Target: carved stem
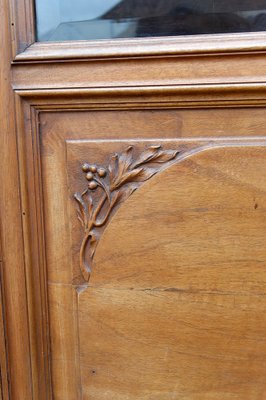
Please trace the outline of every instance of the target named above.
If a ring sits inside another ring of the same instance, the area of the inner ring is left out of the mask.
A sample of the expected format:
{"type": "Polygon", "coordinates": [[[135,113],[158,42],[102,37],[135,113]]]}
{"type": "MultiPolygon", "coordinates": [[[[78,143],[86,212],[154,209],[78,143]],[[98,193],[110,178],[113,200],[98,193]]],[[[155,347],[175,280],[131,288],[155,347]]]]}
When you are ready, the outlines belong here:
{"type": "Polygon", "coordinates": [[[129,146],[126,151],[120,154],[116,154],[112,157],[108,168],[98,167],[87,163],[83,165],[82,170],[87,174],[86,177],[89,183],[81,195],[77,192],[74,196],[78,203],[81,210],[79,217],[85,232],[82,242],[80,252],[80,266],[84,279],[88,281],[91,271],[91,265],[95,250],[101,234],[100,230],[97,234],[97,229],[107,225],[110,215],[117,205],[121,204],[131,194],[143,183],[149,179],[177,157],[179,153],[177,150],[163,150],[160,145],[155,145],[147,148],[137,156],[133,162],[133,146],[129,146]],[[102,196],[89,196],[89,199],[83,199],[84,195],[95,190],[98,185],[103,191],[102,196]],[[86,200],[88,203],[89,213],[87,213],[86,200]],[[104,180],[107,175],[107,182],[104,180]]]}
{"type": "Polygon", "coordinates": [[[95,227],[99,227],[103,226],[106,222],[112,210],[112,204],[110,204],[110,205],[105,216],[102,220],[103,221],[98,221],[100,222],[95,221],[95,227]]]}
{"type": "MultiPolygon", "coordinates": [[[[97,218],[101,211],[103,206],[107,199],[107,197],[109,201],[108,193],[101,184],[100,186],[103,190],[103,195],[93,214],[91,221],[88,227],[85,231],[85,235],[82,242],[80,252],[80,266],[84,279],[88,281],[91,271],[91,267],[87,260],[86,253],[86,249],[89,249],[89,242],[92,238],[93,233],[92,231],[93,227],[99,227],[104,225],[111,211],[111,203],[102,221],[97,222],[97,218]]],[[[88,259],[92,262],[93,252],[88,259]]]]}
{"type": "Polygon", "coordinates": [[[100,201],[95,210],[93,213],[92,218],[92,223],[91,221],[92,226],[98,226],[97,223],[97,218],[101,211],[102,207],[103,207],[105,202],[107,198],[107,195],[105,191],[104,192],[102,198],[101,197],[100,201]]]}
{"type": "Polygon", "coordinates": [[[99,186],[103,189],[109,201],[110,204],[111,202],[110,195],[108,190],[104,183],[105,182],[98,180],[95,176],[94,181],[96,181],[97,182],[99,186]]]}
{"type": "MultiPolygon", "coordinates": [[[[83,276],[86,281],[88,281],[91,272],[91,268],[88,262],[87,263],[86,250],[88,243],[92,236],[92,234],[91,230],[92,226],[90,224],[90,230],[88,230],[83,239],[80,250],[80,268],[83,276]]],[[[91,261],[92,260],[92,256],[88,259],[91,261]]]]}

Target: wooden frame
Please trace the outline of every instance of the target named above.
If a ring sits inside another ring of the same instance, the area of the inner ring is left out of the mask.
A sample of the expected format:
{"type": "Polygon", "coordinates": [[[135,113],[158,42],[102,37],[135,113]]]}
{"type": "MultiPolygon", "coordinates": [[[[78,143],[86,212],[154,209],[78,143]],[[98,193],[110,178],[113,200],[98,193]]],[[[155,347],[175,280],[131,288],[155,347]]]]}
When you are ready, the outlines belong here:
{"type": "Polygon", "coordinates": [[[15,114],[14,95],[12,90],[10,64],[12,58],[11,49],[11,38],[9,14],[9,3],[5,0],[0,0],[0,42],[2,54],[0,61],[0,77],[1,95],[4,100],[0,105],[0,143],[1,165],[0,180],[2,189],[0,198],[1,216],[0,220],[1,252],[1,295],[3,299],[0,306],[3,313],[3,318],[0,317],[0,324],[5,327],[5,340],[1,340],[2,396],[4,400],[11,398],[16,399],[23,398],[32,399],[32,390],[31,367],[29,355],[29,334],[27,300],[25,280],[22,223],[22,214],[20,202],[16,136],[15,120],[8,117],[15,114]],[[8,174],[9,180],[5,180],[8,174]]]}
{"type": "Polygon", "coordinates": [[[13,58],[15,58],[15,55],[20,53],[24,51],[30,44],[34,43],[35,39],[35,25],[34,4],[34,0],[24,0],[20,1],[12,0],[9,2],[10,10],[10,19],[9,21],[12,34],[12,50],[13,58]]]}
{"type": "Polygon", "coordinates": [[[0,105],[1,143],[1,164],[0,175],[1,187],[6,187],[0,199],[2,211],[1,222],[3,265],[1,278],[4,286],[3,296],[6,343],[2,340],[1,368],[9,369],[2,377],[2,395],[5,399],[52,399],[51,376],[49,357],[49,319],[47,303],[45,249],[43,234],[43,220],[41,178],[40,166],[39,141],[39,126],[40,116],[43,111],[58,112],[65,110],[109,110],[162,109],[231,108],[246,107],[255,109],[266,105],[265,65],[266,33],[215,35],[201,36],[192,37],[108,40],[89,42],[70,42],[50,43],[34,43],[34,11],[33,0],[0,0],[4,23],[0,27],[3,58],[0,62],[1,76],[7,76],[7,81],[1,80],[1,87],[5,101],[0,105]],[[154,67],[137,79],[135,71],[148,64],[154,67]],[[190,72],[184,66],[189,62],[196,67],[190,72]],[[8,119],[10,114],[16,114],[16,123],[8,119]],[[158,70],[166,71],[165,78],[159,76],[158,70]],[[108,79],[102,79],[102,68],[108,79]],[[11,10],[11,18],[7,13],[9,5],[11,10]],[[217,56],[221,57],[222,63],[217,62],[217,56]],[[7,173],[11,183],[6,183],[7,173]],[[217,68],[213,73],[212,62],[217,68]],[[29,195],[29,190],[34,194],[32,199],[29,195]],[[14,53],[10,54],[11,42],[14,53]],[[16,110],[13,102],[16,96],[16,110]],[[19,166],[16,158],[19,152],[19,166]],[[11,61],[12,65],[12,78],[10,71],[11,61]],[[200,75],[193,77],[200,70],[200,75]],[[160,62],[160,68],[155,67],[160,62]]]}
{"type": "Polygon", "coordinates": [[[222,34],[171,37],[126,39],[86,41],[71,41],[71,47],[68,42],[35,42],[35,11],[34,0],[11,0],[11,25],[13,33],[13,57],[14,61],[23,61],[28,62],[41,61],[81,59],[99,59],[127,57],[150,57],[199,54],[213,54],[255,52],[266,52],[266,32],[222,34]]]}
{"type": "Polygon", "coordinates": [[[95,59],[120,58],[136,57],[140,58],[170,56],[208,55],[229,53],[262,52],[266,52],[266,33],[261,32],[257,33],[245,33],[204,35],[152,38],[122,39],[90,41],[72,41],[70,47],[69,42],[37,42],[31,45],[23,52],[16,55],[15,62],[43,61],[81,59],[87,59],[91,60],[95,59]]]}
{"type": "MultiPolygon", "coordinates": [[[[47,302],[45,247],[43,235],[42,179],[41,175],[39,142],[41,133],[39,129],[41,112],[48,112],[52,113],[71,110],[139,110],[148,109],[153,110],[174,108],[175,109],[215,108],[262,107],[266,105],[266,88],[264,85],[254,91],[243,93],[241,89],[228,88],[225,92],[222,87],[209,88],[197,95],[194,88],[186,88],[185,100],[183,91],[176,87],[169,93],[162,94],[160,88],[147,92],[146,88],[134,90],[117,90],[114,94],[108,90],[104,91],[90,90],[66,90],[62,92],[46,91],[17,91],[18,133],[20,173],[22,200],[22,207],[25,212],[23,227],[26,256],[26,268],[31,351],[30,350],[33,375],[33,399],[52,399],[51,372],[49,361],[49,336],[49,316],[47,302]],[[28,193],[35,193],[29,197],[28,193]],[[160,100],[156,100],[159,94],[160,100]],[[38,328],[36,332],[36,320],[38,328]],[[145,99],[141,98],[145,95],[145,99]]],[[[257,138],[248,137],[251,143],[256,143],[257,138]]],[[[237,141],[237,137],[232,131],[232,135],[237,141]]]]}
{"type": "MultiPolygon", "coordinates": [[[[9,393],[8,382],[8,367],[7,363],[6,344],[6,330],[4,316],[5,316],[4,303],[4,297],[2,292],[3,288],[3,263],[1,259],[0,264],[0,399],[2,400],[8,398],[9,393]]],[[[0,254],[2,254],[2,250],[1,252],[0,254]]]]}

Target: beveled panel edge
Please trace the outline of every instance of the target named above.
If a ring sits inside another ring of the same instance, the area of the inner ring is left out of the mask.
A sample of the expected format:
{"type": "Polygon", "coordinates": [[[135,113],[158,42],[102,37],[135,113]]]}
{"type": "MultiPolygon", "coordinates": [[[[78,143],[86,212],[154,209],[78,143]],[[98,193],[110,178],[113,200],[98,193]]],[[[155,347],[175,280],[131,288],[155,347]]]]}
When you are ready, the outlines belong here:
{"type": "Polygon", "coordinates": [[[44,236],[43,204],[42,181],[42,174],[40,161],[39,124],[39,111],[33,107],[27,102],[21,100],[21,98],[15,93],[16,118],[17,128],[17,155],[20,168],[19,167],[20,182],[19,189],[21,206],[23,211],[22,225],[25,259],[25,275],[27,291],[27,304],[29,331],[30,353],[32,369],[32,376],[33,398],[44,400],[52,399],[51,365],[50,358],[50,338],[47,282],[46,259],[44,236]]]}
{"type": "Polygon", "coordinates": [[[47,42],[35,42],[24,50],[15,56],[14,62],[40,62],[62,60],[62,61],[83,59],[94,60],[92,59],[121,58],[140,58],[183,55],[194,56],[206,54],[217,54],[221,55],[225,53],[262,52],[266,52],[266,32],[253,32],[249,33],[214,34],[198,35],[193,35],[170,37],[130,38],[124,39],[85,41],[47,42]]]}

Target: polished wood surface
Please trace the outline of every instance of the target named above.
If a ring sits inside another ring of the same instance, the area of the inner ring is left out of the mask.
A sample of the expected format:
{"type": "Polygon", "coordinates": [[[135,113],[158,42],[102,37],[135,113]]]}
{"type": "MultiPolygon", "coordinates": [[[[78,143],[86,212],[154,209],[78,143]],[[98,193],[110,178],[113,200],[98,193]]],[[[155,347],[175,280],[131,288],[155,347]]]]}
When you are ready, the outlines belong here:
{"type": "MultiPolygon", "coordinates": [[[[263,276],[256,276],[260,271],[259,264],[254,264],[254,282],[250,277],[249,270],[254,261],[240,263],[240,270],[233,271],[229,280],[230,263],[238,265],[238,254],[250,255],[255,250],[263,252],[262,237],[263,224],[260,203],[263,211],[263,173],[258,173],[259,165],[263,166],[264,143],[263,138],[264,108],[206,109],[168,110],[120,110],[129,99],[120,99],[120,104],[112,104],[113,111],[94,111],[95,102],[80,98],[76,106],[78,110],[65,110],[65,104],[54,113],[54,100],[49,113],[45,96],[39,103],[44,111],[27,118],[25,131],[29,132],[29,122],[37,120],[32,138],[27,134],[22,141],[21,151],[25,156],[29,193],[33,193],[41,182],[44,205],[34,204],[32,196],[28,199],[28,209],[43,213],[45,223],[35,219],[35,211],[30,213],[31,238],[36,237],[35,230],[44,229],[46,265],[40,258],[40,267],[47,269],[50,340],[50,355],[53,395],[55,399],[78,398],[124,398],[149,398],[150,393],[159,398],[174,396],[226,398],[250,398],[263,396],[263,352],[260,360],[256,344],[261,342],[263,303],[255,301],[263,292],[263,276]],[[210,149],[203,152],[205,161],[186,165],[184,161],[174,167],[183,169],[181,173],[166,171],[144,184],[135,205],[130,206],[138,192],[122,206],[124,226],[116,226],[116,216],[105,231],[95,255],[96,259],[89,287],[82,277],[79,264],[79,253],[83,232],[76,215],[76,206],[73,195],[76,191],[82,191],[86,182],[82,168],[84,161],[106,167],[113,153],[120,153],[129,145],[137,146],[140,152],[148,146],[160,144],[165,148],[187,151],[206,146],[210,149]],[[180,213],[176,211],[176,204],[194,200],[196,204],[190,204],[194,225],[179,221],[180,213]],[[168,260],[169,270],[162,271],[163,261],[149,244],[156,240],[158,251],[165,234],[164,255],[168,260]],[[133,383],[137,378],[135,365],[147,372],[137,393],[133,383]],[[160,348],[155,347],[160,338],[170,344],[170,355],[163,359],[160,348]],[[147,302],[144,294],[155,289],[162,290],[162,299],[147,302]],[[159,232],[155,231],[153,203],[164,220],[159,223],[159,232]],[[185,317],[188,325],[204,326],[203,333],[194,333],[196,328],[179,328],[185,317]],[[208,344],[206,357],[210,360],[204,370],[201,363],[201,349],[208,344]],[[242,234],[243,227],[249,227],[254,235],[254,244],[242,234]],[[123,376],[118,368],[126,354],[127,366],[123,376]],[[137,282],[130,280],[135,274],[139,259],[141,272],[137,282]],[[175,375],[174,364],[184,365],[183,374],[175,375]],[[124,269],[129,281],[120,290],[116,283],[123,282],[124,269]],[[143,224],[134,235],[130,230],[138,221],[143,224]],[[176,249],[170,247],[177,239],[185,242],[176,249]],[[116,249],[113,242],[117,236],[123,248],[116,249]],[[240,248],[231,244],[232,237],[239,238],[240,248]],[[41,168],[42,177],[33,178],[33,172],[41,168]],[[177,218],[172,231],[167,229],[172,218],[177,218]],[[172,371],[171,375],[162,372],[160,368],[168,366],[172,371]],[[231,309],[232,299],[240,302],[240,307],[231,309]],[[201,250],[205,260],[202,265],[197,261],[201,250]],[[242,200],[235,211],[230,211],[234,202],[242,200]],[[231,146],[230,150],[216,150],[212,147],[231,146]],[[132,250],[123,262],[123,249],[132,250]],[[212,272],[212,265],[216,260],[221,267],[212,272]],[[196,366],[189,375],[191,356],[196,366]],[[155,342],[148,342],[151,326],[155,342]],[[245,382],[246,372],[252,376],[248,386],[245,382]],[[195,271],[186,271],[186,265],[195,265],[195,271]],[[177,346],[181,343],[185,355],[181,356],[177,346]],[[174,269],[183,259],[184,269],[174,269]],[[252,358],[252,371],[247,361],[249,353],[252,358]],[[214,137],[215,127],[219,125],[219,137],[214,137]],[[142,335],[145,339],[143,347],[137,338],[142,335]],[[192,336],[194,345],[192,355],[189,345],[192,336]],[[106,238],[110,228],[114,229],[107,243],[106,238]],[[169,314],[173,317],[172,328],[168,324],[169,314]],[[208,193],[203,192],[204,183],[209,185],[208,193]],[[102,247],[102,252],[97,273],[97,261],[102,247]],[[222,249],[217,248],[217,240],[223,242],[222,249]],[[186,251],[185,245],[189,236],[191,241],[186,251]],[[173,386],[179,376],[180,387],[173,386]],[[176,289],[181,291],[182,295],[176,297],[176,289]],[[156,181],[154,191],[149,186],[156,181]],[[250,284],[242,292],[244,283],[250,284]],[[114,260],[114,265],[109,265],[108,260],[114,260]],[[205,385],[199,385],[205,376],[205,385]],[[256,288],[257,281],[261,281],[261,286],[256,288]],[[236,334],[232,338],[231,326],[236,334]],[[137,342],[133,356],[133,343],[137,342]],[[230,373],[230,386],[226,379],[230,373]],[[158,312],[153,318],[152,309],[158,312]],[[245,351],[248,342],[250,353],[245,351]],[[145,207],[145,195],[149,198],[145,207]],[[85,105],[93,110],[84,110],[85,105]],[[209,202],[214,203],[209,211],[209,202]],[[110,335],[110,330],[119,333],[110,335]],[[140,219],[134,217],[141,212],[140,219]],[[235,139],[231,132],[237,132],[235,139]],[[111,258],[110,251],[116,254],[111,258]],[[158,358],[156,365],[153,356],[158,358]],[[256,115],[256,122],[251,118],[256,115]]],[[[30,247],[36,264],[40,244],[30,241],[30,247]]],[[[73,108],[75,99],[69,97],[73,108]]],[[[26,102],[36,102],[34,97],[26,102]]]]}
{"type": "Polygon", "coordinates": [[[96,251],[95,262],[88,288],[81,291],[78,297],[81,373],[85,399],[147,399],[151,398],[166,399],[178,398],[199,399],[213,398],[218,399],[241,399],[262,398],[266,395],[265,380],[266,349],[264,342],[265,321],[261,316],[265,309],[264,299],[265,285],[263,240],[265,220],[264,216],[266,180],[263,171],[265,149],[230,148],[203,151],[175,165],[154,177],[126,201],[107,229],[96,251]]]}
{"type": "Polygon", "coordinates": [[[265,40],[266,36],[265,32],[250,33],[209,35],[207,41],[205,35],[173,37],[130,39],[104,40],[92,42],[80,41],[72,41],[70,47],[69,42],[40,42],[34,43],[26,48],[22,53],[18,53],[15,57],[15,62],[28,61],[61,60],[82,59],[95,59],[131,57],[142,57],[178,55],[213,54],[223,55],[225,53],[243,53],[247,51],[265,52],[265,40]]]}
{"type": "Polygon", "coordinates": [[[144,87],[156,89],[162,86],[165,91],[178,87],[182,90],[186,84],[203,89],[205,85],[227,85],[232,88],[236,85],[240,85],[243,80],[248,84],[264,84],[264,73],[266,65],[264,52],[251,57],[247,54],[239,55],[211,56],[177,57],[171,56],[158,59],[152,57],[146,60],[131,58],[114,61],[109,59],[102,62],[97,61],[76,63],[66,62],[63,69],[61,62],[54,62],[50,64],[35,63],[29,64],[15,64],[13,70],[14,88],[18,90],[27,89],[59,89],[64,81],[63,88],[131,88],[137,88],[144,87]]]}
{"type": "Polygon", "coordinates": [[[264,140],[263,133],[265,113],[263,108],[210,108],[209,100],[205,98],[208,108],[184,108],[180,102],[180,109],[136,110],[137,104],[128,101],[128,97],[115,99],[108,111],[105,103],[99,102],[95,111],[95,102],[101,100],[96,93],[95,100],[71,95],[54,111],[54,104],[62,99],[52,96],[51,111],[47,110],[47,92],[43,98],[38,95],[38,107],[44,111],[28,115],[28,103],[36,103],[36,97],[25,97],[25,131],[30,132],[31,120],[39,128],[32,130],[33,139],[28,135],[22,137],[21,149],[28,177],[28,193],[33,193],[41,184],[42,202],[35,203],[32,196],[25,200],[30,213],[31,238],[30,249],[34,254],[34,263],[47,270],[51,373],[54,399],[79,398],[121,398],[126,395],[130,398],[149,398],[149,390],[159,398],[181,395],[185,398],[227,398],[260,397],[264,391],[262,366],[264,357],[257,359],[257,345],[261,340],[263,302],[256,303],[258,295],[263,297],[263,272],[260,267],[263,256],[263,246],[264,140]],[[107,168],[113,155],[122,153],[129,145],[134,147],[134,159],[153,145],[183,153],[185,158],[146,183],[124,203],[104,230],[95,253],[91,280],[87,284],[80,267],[79,254],[84,232],[78,219],[74,193],[83,191],[87,181],[81,166],[86,162],[107,168]],[[153,368],[155,363],[148,357],[158,357],[160,367],[167,363],[153,342],[149,342],[150,325],[159,344],[159,337],[169,343],[171,353],[177,356],[167,356],[173,372],[169,376],[153,368]],[[174,374],[173,364],[192,365],[191,356],[200,372],[192,371],[194,387],[186,379],[187,368],[180,378],[180,388],[173,386],[179,375],[174,374]],[[194,330],[181,330],[174,320],[181,321],[186,316],[189,325],[204,326],[203,333],[195,335],[194,330]],[[136,364],[141,368],[148,368],[139,392],[134,389],[133,381],[136,377],[136,364]],[[40,256],[39,244],[31,240],[44,228],[45,264],[40,256]],[[121,364],[122,354],[128,354],[129,371],[132,381],[115,368],[121,364]],[[204,370],[200,363],[202,346],[208,344],[207,355],[211,360],[204,370]],[[136,322],[139,322],[147,347],[143,348],[139,343],[136,322]],[[250,353],[254,370],[250,370],[245,349],[251,335],[250,353]],[[153,291],[157,289],[165,298],[152,304],[153,291]],[[152,292],[147,312],[142,306],[146,295],[152,292]],[[159,224],[157,233],[154,206],[163,220],[159,224]],[[167,308],[173,317],[172,328],[163,322],[169,319],[167,308]],[[190,335],[194,338],[194,353],[189,349],[190,335]],[[157,332],[152,317],[152,309],[156,310],[157,332]],[[122,211],[123,225],[116,226],[117,219],[122,211]],[[241,303],[235,310],[230,308],[233,300],[241,303]],[[157,387],[149,380],[147,376],[156,376],[157,387]],[[232,325],[236,336],[228,343],[232,325]],[[180,340],[185,354],[182,358],[178,347],[180,340]],[[244,383],[246,374],[252,375],[249,385],[244,383]],[[40,217],[36,221],[35,212],[43,214],[44,226],[40,217]],[[135,357],[131,356],[132,343],[136,343],[135,357]],[[114,331],[122,333],[110,336],[110,323],[114,331]],[[253,235],[253,240],[244,234],[244,228],[253,235]],[[71,101],[72,109],[66,110],[66,101],[71,101]],[[202,378],[210,375],[209,379],[201,387],[202,378]],[[217,368],[223,376],[215,386],[218,376],[217,368]],[[219,135],[215,139],[214,132],[219,125],[219,135]],[[116,250],[115,237],[122,246],[116,250]],[[166,257],[168,268],[161,269],[166,257]],[[112,351],[112,346],[120,348],[117,354],[112,351]],[[182,212],[182,204],[191,211],[182,212]],[[164,251],[160,259],[161,239],[164,251]],[[129,253],[123,261],[123,249],[129,253]],[[35,174],[35,170],[41,170],[41,177],[35,174]],[[229,386],[226,378],[232,375],[229,386]],[[136,225],[137,233],[130,231],[136,225]],[[253,312],[258,307],[259,316],[253,312]],[[186,152],[191,155],[186,161],[186,152]],[[202,264],[197,258],[201,254],[202,264]],[[219,349],[220,358],[215,355],[219,349]]]}
{"type": "MultiPolygon", "coordinates": [[[[247,127],[238,127],[244,138],[221,137],[216,139],[210,134],[198,139],[201,128],[195,124],[195,133],[190,124],[186,129],[186,114],[190,120],[201,121],[207,127],[211,117],[220,116],[225,133],[235,131],[238,117],[250,111],[232,111],[232,119],[228,110],[206,110],[132,111],[92,111],[88,112],[62,111],[56,115],[44,112],[41,119],[42,139],[41,153],[43,185],[50,313],[52,371],[54,396],[59,399],[78,395],[81,387],[83,398],[124,398],[149,398],[149,389],[153,396],[164,398],[177,395],[173,386],[179,375],[168,375],[153,369],[156,360],[148,357],[158,357],[160,369],[167,366],[155,344],[172,334],[170,354],[177,354],[175,359],[170,357],[171,363],[190,365],[192,358],[205,377],[210,374],[216,383],[219,371],[225,376],[224,381],[220,378],[220,389],[209,389],[214,385],[210,379],[203,387],[198,386],[202,378],[192,371],[195,387],[190,389],[190,381],[186,383],[186,368],[181,378],[179,395],[195,398],[210,396],[243,398],[247,385],[237,387],[236,382],[245,381],[246,373],[251,374],[242,352],[247,344],[243,328],[261,342],[261,322],[259,318],[250,322],[257,296],[263,295],[263,278],[256,275],[261,272],[259,261],[245,260],[251,248],[263,257],[262,241],[264,188],[263,169],[265,141],[257,138],[263,124],[253,124],[252,136],[246,137],[247,127]],[[180,151],[180,156],[191,155],[144,184],[121,208],[104,231],[96,250],[90,283],[85,282],[79,263],[79,253],[84,231],[77,217],[74,193],[83,191],[87,181],[81,167],[86,161],[107,168],[113,154],[120,153],[130,145],[134,147],[137,158],[147,148],[156,144],[165,149],[180,151]],[[178,345],[184,336],[183,352],[189,355],[190,331],[179,332],[180,324],[175,325],[185,314],[189,325],[204,325],[203,334],[196,343],[193,331],[194,351],[190,356],[182,358],[178,351],[178,345]],[[133,390],[137,368],[146,368],[146,378],[138,392],[133,390]],[[206,358],[213,359],[202,372],[200,349],[212,339],[206,358]],[[122,354],[130,354],[135,353],[124,361],[132,366],[125,378],[120,369],[122,354]],[[229,298],[241,301],[242,306],[230,312],[229,298]],[[171,328],[167,324],[169,302],[173,304],[171,328]],[[231,325],[236,331],[237,340],[232,338],[231,348],[228,344],[231,325]],[[142,306],[146,294],[149,298],[148,316],[142,306]],[[243,227],[252,232],[254,242],[242,232],[243,227]],[[234,365],[241,359],[242,368],[234,375],[234,365]],[[233,374],[230,388],[226,388],[226,375],[233,374]],[[152,322],[152,309],[157,312],[156,327],[152,322]],[[138,336],[144,335],[145,348],[139,343],[138,336]],[[141,125],[143,138],[135,140],[141,125]],[[151,327],[156,341],[148,340],[151,327]],[[158,121],[164,122],[164,139],[158,121]],[[148,376],[153,377],[158,386],[149,383],[148,376]],[[253,268],[254,281],[250,280],[249,268],[253,268]],[[183,137],[190,134],[188,139],[176,139],[177,134],[183,137]],[[202,302],[206,303],[200,313],[198,307],[202,302]],[[232,237],[239,241],[231,246],[232,237]],[[160,325],[160,316],[167,318],[160,325]],[[70,214],[72,229],[68,230],[70,214]],[[221,352],[220,360],[216,354],[219,348],[221,352]],[[204,319],[209,312],[211,321],[204,319]],[[120,213],[119,226],[115,225],[120,213]],[[260,279],[262,286],[255,288],[260,279]],[[72,258],[72,271],[68,266],[72,258]],[[257,173],[260,164],[263,172],[257,173]],[[225,307],[225,312],[219,312],[221,307],[225,307]],[[259,329],[254,334],[253,325],[259,329]],[[183,315],[182,305],[187,308],[183,315]],[[181,119],[183,124],[175,125],[181,119]],[[151,361],[145,364],[145,357],[151,361]],[[168,297],[161,299],[160,294],[168,297]]],[[[259,397],[264,389],[262,382],[256,393],[256,386],[263,378],[261,359],[255,363],[257,344],[255,344],[253,361],[257,366],[248,390],[259,397]]]]}
{"type": "MultiPolygon", "coordinates": [[[[8,372],[6,344],[6,335],[5,320],[4,301],[4,297],[2,292],[3,288],[3,282],[1,277],[0,294],[0,399],[3,400],[8,399],[9,392],[8,383],[8,372]]],[[[1,270],[1,274],[2,276],[3,267],[3,263],[1,259],[0,264],[1,270]]]]}
{"type": "MultiPolygon", "coordinates": [[[[24,267],[24,246],[22,224],[22,214],[20,198],[19,165],[16,138],[16,129],[14,99],[11,80],[11,38],[9,12],[9,5],[7,1],[0,0],[0,47],[1,51],[0,62],[0,89],[1,93],[0,110],[0,183],[1,187],[0,206],[1,275],[1,279],[3,302],[4,307],[0,304],[1,311],[5,324],[5,340],[2,339],[0,344],[2,387],[2,395],[4,400],[11,399],[32,399],[32,380],[29,341],[30,336],[28,322],[28,310],[25,272],[24,267]]],[[[0,315],[0,326],[3,320],[0,315]]],[[[4,334],[3,327],[0,333],[4,334]]]]}
{"type": "Polygon", "coordinates": [[[1,35],[0,81],[2,100],[0,107],[0,154],[1,269],[3,326],[0,352],[3,400],[125,400],[180,400],[261,400],[266,397],[265,298],[265,265],[266,121],[265,33],[200,37],[110,41],[39,44],[34,43],[33,1],[0,1],[1,35]]]}

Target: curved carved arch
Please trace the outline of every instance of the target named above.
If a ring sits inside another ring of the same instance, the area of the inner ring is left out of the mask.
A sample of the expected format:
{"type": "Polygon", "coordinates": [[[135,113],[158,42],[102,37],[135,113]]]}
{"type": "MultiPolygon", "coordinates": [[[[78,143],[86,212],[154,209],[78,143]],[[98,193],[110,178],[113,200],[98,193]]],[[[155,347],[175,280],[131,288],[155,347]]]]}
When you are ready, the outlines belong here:
{"type": "Polygon", "coordinates": [[[196,153],[212,148],[220,147],[225,145],[225,143],[214,145],[209,143],[201,146],[197,145],[185,150],[183,146],[178,149],[165,149],[160,145],[151,145],[140,152],[132,145],[128,146],[123,152],[111,155],[108,166],[97,165],[86,163],[82,165],[81,169],[86,180],[87,184],[83,191],[74,193],[74,198],[78,205],[77,216],[84,230],[84,234],[80,248],[79,255],[80,270],[85,281],[89,281],[92,269],[92,265],[95,251],[104,230],[110,222],[111,218],[125,200],[145,182],[160,172],[196,153]]]}

